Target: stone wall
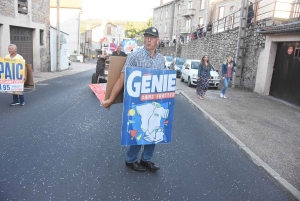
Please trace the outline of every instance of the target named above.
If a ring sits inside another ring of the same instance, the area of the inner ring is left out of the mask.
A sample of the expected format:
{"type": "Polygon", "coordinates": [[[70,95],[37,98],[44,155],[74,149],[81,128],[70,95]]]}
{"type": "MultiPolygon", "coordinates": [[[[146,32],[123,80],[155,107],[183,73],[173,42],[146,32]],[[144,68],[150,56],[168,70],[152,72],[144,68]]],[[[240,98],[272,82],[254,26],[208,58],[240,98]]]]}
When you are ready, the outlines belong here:
{"type": "Polygon", "coordinates": [[[32,0],[32,21],[38,23],[45,24],[46,26],[46,30],[44,30],[44,44],[40,49],[40,55],[41,59],[40,64],[40,71],[43,72],[51,71],[50,52],[50,4],[50,0],[32,0]]]}
{"type": "Polygon", "coordinates": [[[15,17],[14,2],[14,0],[1,0],[0,3],[0,14],[1,12],[0,16],[1,15],[8,17],[15,17]]]}
{"type": "MultiPolygon", "coordinates": [[[[160,48],[160,52],[164,55],[175,55],[179,57],[192,59],[196,59],[200,60],[204,55],[208,55],[211,64],[217,69],[221,72],[221,68],[222,64],[228,56],[232,56],[234,58],[236,54],[238,35],[238,28],[215,34],[207,33],[207,36],[184,44],[178,44],[177,49],[177,54],[173,49],[173,47],[160,48]]],[[[259,28],[271,25],[274,22],[269,18],[251,24],[247,29],[247,36],[245,41],[246,45],[244,61],[242,72],[241,86],[240,87],[248,90],[253,91],[255,86],[255,82],[257,69],[258,65],[258,59],[260,52],[264,49],[265,41],[265,36],[257,33],[256,32],[259,28]]]]}

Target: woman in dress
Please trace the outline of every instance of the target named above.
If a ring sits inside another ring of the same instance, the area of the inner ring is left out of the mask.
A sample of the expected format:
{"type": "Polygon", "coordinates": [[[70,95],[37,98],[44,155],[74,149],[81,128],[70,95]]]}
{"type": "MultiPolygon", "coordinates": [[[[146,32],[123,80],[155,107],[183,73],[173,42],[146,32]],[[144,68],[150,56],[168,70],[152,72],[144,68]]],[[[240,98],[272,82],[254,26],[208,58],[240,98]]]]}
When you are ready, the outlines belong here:
{"type": "Polygon", "coordinates": [[[204,99],[204,96],[208,88],[208,82],[209,82],[211,66],[210,67],[209,59],[207,55],[205,55],[201,60],[198,69],[198,74],[197,87],[196,92],[199,98],[202,100],[204,99]]]}
{"type": "Polygon", "coordinates": [[[224,63],[222,65],[222,78],[224,86],[220,94],[220,98],[226,98],[224,99],[228,98],[225,96],[226,90],[228,87],[228,85],[232,76],[234,69],[234,68],[236,65],[236,63],[234,62],[232,57],[228,57],[224,63]]]}

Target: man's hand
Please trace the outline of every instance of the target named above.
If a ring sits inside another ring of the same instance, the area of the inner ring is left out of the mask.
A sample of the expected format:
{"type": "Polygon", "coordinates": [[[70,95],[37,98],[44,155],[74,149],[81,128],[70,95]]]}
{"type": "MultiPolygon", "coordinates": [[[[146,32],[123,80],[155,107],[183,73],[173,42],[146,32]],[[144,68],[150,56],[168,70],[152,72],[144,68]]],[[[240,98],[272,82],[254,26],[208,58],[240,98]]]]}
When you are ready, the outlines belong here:
{"type": "Polygon", "coordinates": [[[100,106],[105,107],[103,108],[108,108],[109,109],[111,105],[111,104],[114,102],[109,99],[106,100],[102,102],[101,102],[100,106]]]}

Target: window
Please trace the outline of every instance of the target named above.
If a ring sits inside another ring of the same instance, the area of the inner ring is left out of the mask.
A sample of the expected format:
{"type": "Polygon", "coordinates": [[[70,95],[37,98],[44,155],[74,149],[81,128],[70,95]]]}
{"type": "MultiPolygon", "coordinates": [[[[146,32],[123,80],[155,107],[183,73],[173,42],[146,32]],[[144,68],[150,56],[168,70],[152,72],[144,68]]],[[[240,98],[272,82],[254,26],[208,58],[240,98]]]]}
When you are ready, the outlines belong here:
{"type": "Polygon", "coordinates": [[[165,18],[168,18],[168,10],[166,10],[166,14],[165,18]]]}
{"type": "Polygon", "coordinates": [[[40,44],[41,46],[44,45],[44,30],[40,30],[40,44]]]}
{"type": "Polygon", "coordinates": [[[230,9],[230,11],[233,11],[235,8],[235,6],[231,6],[230,9]]]}
{"type": "Polygon", "coordinates": [[[199,25],[205,24],[203,22],[203,17],[199,17],[199,25]]]}
{"type": "Polygon", "coordinates": [[[204,0],[200,0],[200,10],[203,10],[204,8],[204,0]]]}
{"type": "Polygon", "coordinates": [[[188,9],[192,9],[193,5],[193,3],[194,2],[190,1],[188,3],[188,9]]]}
{"type": "Polygon", "coordinates": [[[165,24],[164,31],[165,34],[167,31],[167,24],[165,24]]]}
{"type": "Polygon", "coordinates": [[[18,0],[18,13],[23,14],[28,14],[28,1],[26,0],[18,0]]]}
{"type": "Polygon", "coordinates": [[[219,6],[218,19],[220,19],[224,17],[224,6],[220,7],[219,6]]]}
{"type": "Polygon", "coordinates": [[[190,19],[186,21],[186,31],[189,32],[190,32],[191,20],[192,19],[190,19]]]}
{"type": "Polygon", "coordinates": [[[107,27],[107,35],[111,35],[111,27],[107,27]]]}
{"type": "Polygon", "coordinates": [[[160,19],[162,20],[163,18],[163,11],[161,11],[160,19]]]}

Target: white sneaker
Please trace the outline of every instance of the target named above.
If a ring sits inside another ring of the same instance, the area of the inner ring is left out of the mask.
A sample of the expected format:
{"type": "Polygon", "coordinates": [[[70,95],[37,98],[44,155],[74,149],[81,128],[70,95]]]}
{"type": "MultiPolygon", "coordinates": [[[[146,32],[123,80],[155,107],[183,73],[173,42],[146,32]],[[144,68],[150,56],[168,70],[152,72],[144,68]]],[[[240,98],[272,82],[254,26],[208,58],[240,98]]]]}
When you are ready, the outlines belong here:
{"type": "Polygon", "coordinates": [[[220,98],[223,98],[224,96],[221,92],[220,94],[220,98]]]}
{"type": "Polygon", "coordinates": [[[224,94],[223,97],[225,100],[227,98],[224,94]]]}

